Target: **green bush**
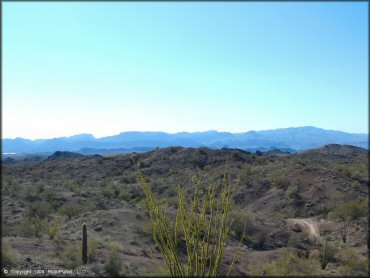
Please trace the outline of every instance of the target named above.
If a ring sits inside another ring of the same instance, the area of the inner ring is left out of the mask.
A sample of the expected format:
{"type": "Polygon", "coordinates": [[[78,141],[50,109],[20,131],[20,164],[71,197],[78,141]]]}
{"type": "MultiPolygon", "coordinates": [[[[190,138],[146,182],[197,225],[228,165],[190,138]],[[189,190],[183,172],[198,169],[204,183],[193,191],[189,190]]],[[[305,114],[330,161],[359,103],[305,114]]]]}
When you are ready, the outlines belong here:
{"type": "Polygon", "coordinates": [[[80,204],[71,202],[72,203],[68,203],[64,204],[61,208],[60,206],[59,210],[58,210],[60,214],[68,216],[69,220],[83,212],[83,208],[80,204]]]}
{"type": "Polygon", "coordinates": [[[119,276],[121,271],[122,271],[122,261],[119,253],[122,248],[122,247],[119,243],[115,242],[111,242],[108,246],[108,258],[105,263],[103,268],[105,272],[111,276],[111,277],[115,277],[119,276]]]}
{"type": "Polygon", "coordinates": [[[50,225],[48,225],[47,229],[47,233],[49,237],[49,239],[54,239],[54,238],[58,231],[59,225],[59,224],[60,223],[56,222],[50,225]]]}
{"type": "Polygon", "coordinates": [[[65,188],[74,193],[79,193],[80,191],[80,189],[78,185],[72,181],[64,181],[63,186],[65,188]]]}
{"type": "Polygon", "coordinates": [[[317,275],[321,273],[317,266],[317,262],[313,259],[303,257],[299,257],[295,252],[289,249],[285,249],[279,257],[278,259],[268,262],[263,263],[260,265],[252,267],[250,274],[254,276],[258,276],[262,275],[267,276],[278,276],[282,277],[289,276],[308,276],[317,275]]]}
{"type": "MultiPolygon", "coordinates": [[[[122,191],[119,196],[120,198],[121,199],[125,201],[130,201],[132,197],[131,193],[127,191],[122,191]]],[[[114,196],[112,195],[111,195],[109,196],[114,196]]]]}
{"type": "Polygon", "coordinates": [[[104,197],[111,198],[117,198],[120,196],[121,190],[122,190],[120,185],[115,181],[112,181],[102,189],[102,194],[104,197]]]}
{"type": "Polygon", "coordinates": [[[45,218],[51,214],[52,210],[49,204],[50,203],[48,203],[44,201],[36,201],[29,203],[28,209],[26,213],[26,216],[30,218],[39,217],[40,219],[44,219],[45,218]]]}
{"type": "Polygon", "coordinates": [[[247,164],[241,169],[239,176],[240,182],[243,186],[244,184],[249,185],[251,176],[253,173],[252,174],[252,169],[251,165],[247,164]]]}
{"type": "Polygon", "coordinates": [[[334,218],[337,218],[343,221],[346,220],[355,220],[361,217],[367,216],[368,214],[368,198],[367,197],[363,198],[344,203],[338,203],[336,208],[333,210],[333,214],[334,218]]]}
{"type": "Polygon", "coordinates": [[[90,238],[88,242],[88,252],[89,260],[91,261],[95,261],[96,251],[98,247],[101,243],[95,238],[90,238]]]}
{"type": "Polygon", "coordinates": [[[285,177],[279,172],[275,171],[270,177],[270,182],[271,182],[273,186],[278,187],[276,188],[286,189],[290,184],[289,180],[285,177]]]}
{"type": "Polygon", "coordinates": [[[242,240],[247,240],[247,241],[251,239],[251,237],[255,235],[259,228],[259,224],[256,217],[254,213],[253,213],[248,209],[235,209],[230,212],[230,216],[229,217],[231,222],[230,227],[231,235],[236,238],[236,239],[241,240],[244,233],[244,239],[242,240]]]}
{"type": "Polygon", "coordinates": [[[45,189],[44,191],[44,195],[45,201],[49,203],[53,210],[57,210],[59,207],[63,205],[63,200],[59,197],[55,191],[56,190],[50,189],[45,189]]]}
{"type": "Polygon", "coordinates": [[[321,269],[325,269],[328,263],[334,261],[335,258],[338,252],[338,244],[336,244],[333,242],[328,241],[324,241],[321,246],[320,249],[320,263],[321,269]]]}
{"type": "Polygon", "coordinates": [[[296,186],[290,185],[285,192],[285,194],[286,198],[295,200],[300,199],[301,199],[301,197],[298,192],[298,186],[294,185],[296,186]]]}
{"type": "Polygon", "coordinates": [[[364,164],[350,165],[352,166],[340,164],[336,164],[331,167],[334,168],[334,169],[348,177],[359,180],[363,180],[368,179],[368,164],[367,166],[365,162],[364,164]]]}
{"type": "Polygon", "coordinates": [[[17,263],[19,259],[19,255],[8,245],[7,244],[3,244],[1,249],[3,250],[1,251],[2,257],[1,261],[2,265],[2,268],[7,268],[16,266],[17,263]]]}
{"type": "Polygon", "coordinates": [[[61,258],[65,267],[69,269],[74,269],[78,267],[78,266],[82,264],[81,257],[81,252],[79,252],[79,249],[74,246],[68,245],[64,250],[61,255],[61,258]]]}
{"type": "Polygon", "coordinates": [[[46,220],[46,219],[41,220],[38,216],[30,218],[24,217],[21,222],[19,227],[18,228],[19,234],[25,237],[41,237],[47,230],[48,224],[46,220]]]}
{"type": "Polygon", "coordinates": [[[369,272],[368,256],[361,256],[357,254],[354,250],[347,247],[347,248],[342,249],[339,256],[340,261],[343,263],[343,268],[342,266],[341,273],[342,275],[346,275],[347,277],[360,276],[367,276],[369,272]]]}
{"type": "Polygon", "coordinates": [[[23,195],[24,199],[29,202],[36,202],[34,201],[40,200],[40,194],[38,193],[36,188],[28,187],[26,187],[22,195],[23,195]]]}

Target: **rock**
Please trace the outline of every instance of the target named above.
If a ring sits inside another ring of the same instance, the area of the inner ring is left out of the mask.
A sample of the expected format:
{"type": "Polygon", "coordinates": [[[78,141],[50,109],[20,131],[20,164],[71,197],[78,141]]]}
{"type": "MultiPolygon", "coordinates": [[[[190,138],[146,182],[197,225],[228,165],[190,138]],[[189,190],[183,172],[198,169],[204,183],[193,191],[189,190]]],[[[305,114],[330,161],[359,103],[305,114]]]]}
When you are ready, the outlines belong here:
{"type": "Polygon", "coordinates": [[[141,256],[143,256],[149,258],[150,258],[150,257],[147,252],[143,249],[141,251],[141,256]]]}
{"type": "Polygon", "coordinates": [[[137,241],[133,240],[129,243],[132,245],[136,246],[140,246],[140,245],[137,241]]]}
{"type": "Polygon", "coordinates": [[[100,226],[98,226],[93,229],[98,232],[101,231],[102,231],[102,227],[100,226]]]}

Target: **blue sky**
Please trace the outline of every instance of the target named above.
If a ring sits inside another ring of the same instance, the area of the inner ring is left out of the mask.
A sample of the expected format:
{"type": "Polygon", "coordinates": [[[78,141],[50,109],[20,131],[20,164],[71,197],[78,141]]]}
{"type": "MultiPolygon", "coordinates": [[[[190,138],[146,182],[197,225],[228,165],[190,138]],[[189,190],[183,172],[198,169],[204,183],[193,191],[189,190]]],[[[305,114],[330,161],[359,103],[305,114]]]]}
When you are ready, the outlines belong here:
{"type": "Polygon", "coordinates": [[[98,137],[115,134],[125,131],[164,131],[169,132],[214,130],[236,132],[311,125],[323,128],[358,133],[368,133],[368,3],[316,3],[312,2],[296,3],[281,2],[275,3],[220,2],[188,3],[181,2],[165,3],[132,2],[108,3],[7,3],[3,4],[3,121],[3,137],[48,138],[84,133],[91,133],[98,137]]]}

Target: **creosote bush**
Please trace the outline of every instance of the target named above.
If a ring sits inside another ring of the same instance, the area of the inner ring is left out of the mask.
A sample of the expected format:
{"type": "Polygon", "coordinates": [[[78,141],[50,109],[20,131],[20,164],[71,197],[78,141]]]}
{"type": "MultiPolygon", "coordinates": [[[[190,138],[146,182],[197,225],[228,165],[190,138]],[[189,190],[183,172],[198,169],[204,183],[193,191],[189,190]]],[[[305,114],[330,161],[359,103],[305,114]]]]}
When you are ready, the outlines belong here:
{"type": "Polygon", "coordinates": [[[289,180],[280,173],[281,172],[276,171],[271,175],[270,180],[273,186],[276,186],[277,188],[286,189],[290,184],[289,180]]]}
{"type": "Polygon", "coordinates": [[[54,239],[54,238],[58,231],[59,225],[59,223],[57,222],[52,223],[54,224],[49,224],[47,228],[47,233],[49,237],[49,239],[54,239]]]}
{"type": "Polygon", "coordinates": [[[230,222],[231,235],[237,239],[240,240],[243,236],[244,234],[244,241],[251,241],[253,236],[255,236],[259,229],[260,229],[260,225],[257,220],[255,214],[248,209],[235,209],[230,212],[230,222]]]}
{"type": "Polygon", "coordinates": [[[349,276],[362,276],[366,277],[369,273],[369,266],[368,257],[366,256],[361,256],[356,253],[353,249],[347,247],[342,249],[339,255],[339,259],[343,264],[343,266],[341,270],[341,274],[349,276]]]}
{"type": "Polygon", "coordinates": [[[104,271],[112,277],[116,277],[120,275],[120,273],[122,270],[122,263],[121,258],[119,253],[122,248],[121,244],[117,242],[110,242],[108,245],[108,257],[103,267],[104,271]]]}
{"type": "Polygon", "coordinates": [[[28,237],[40,237],[47,231],[48,227],[48,223],[46,219],[39,219],[41,218],[37,216],[29,218],[25,217],[21,220],[20,225],[18,228],[18,231],[21,236],[28,237]]]}
{"type": "MultiPolygon", "coordinates": [[[[221,261],[229,232],[228,218],[231,207],[231,186],[230,177],[225,174],[214,184],[207,187],[202,184],[201,178],[193,177],[194,191],[193,198],[189,199],[182,187],[178,186],[178,204],[177,214],[174,220],[170,220],[167,213],[167,207],[162,206],[143,177],[138,173],[138,181],[145,194],[148,212],[152,223],[154,239],[165,260],[170,275],[175,277],[196,276],[216,276],[220,274],[219,271],[221,261]],[[179,253],[180,243],[184,246],[187,257],[186,261],[181,260],[179,253]],[[180,236],[179,230],[184,236],[180,236]]],[[[227,273],[224,274],[229,274],[234,264],[239,248],[238,248],[235,253],[227,273]]]]}
{"type": "Polygon", "coordinates": [[[89,261],[91,262],[95,261],[96,257],[96,251],[98,247],[101,243],[95,238],[90,238],[88,241],[88,253],[89,261]]]}
{"type": "Polygon", "coordinates": [[[328,241],[324,241],[321,246],[320,249],[320,264],[322,269],[324,270],[326,267],[328,263],[333,261],[338,252],[338,245],[333,242],[328,241]]]}
{"type": "Polygon", "coordinates": [[[63,262],[63,264],[66,268],[73,269],[77,268],[81,263],[80,253],[77,247],[76,246],[68,245],[64,250],[61,255],[61,258],[63,262]]]}
{"type": "Polygon", "coordinates": [[[68,216],[69,220],[83,212],[83,208],[80,204],[70,202],[72,203],[67,203],[63,205],[63,206],[59,208],[59,213],[63,214],[64,215],[68,216]]]}
{"type": "Polygon", "coordinates": [[[354,200],[349,202],[343,203],[338,202],[336,206],[333,210],[328,216],[330,216],[330,218],[338,219],[342,221],[346,221],[355,220],[359,219],[360,217],[364,217],[368,215],[368,197],[364,197],[364,198],[354,200]]]}
{"type": "Polygon", "coordinates": [[[49,204],[47,202],[43,201],[35,201],[29,203],[28,209],[26,213],[26,216],[30,218],[37,217],[41,218],[39,219],[43,219],[46,218],[51,212],[51,208],[49,204]]]}
{"type": "Polygon", "coordinates": [[[3,269],[4,268],[13,267],[17,264],[19,257],[19,255],[7,244],[3,244],[1,252],[2,256],[1,254],[2,259],[1,260],[3,269]]]}
{"type": "Polygon", "coordinates": [[[320,269],[318,268],[318,264],[315,259],[302,257],[299,257],[297,253],[293,249],[286,248],[279,257],[278,259],[271,261],[265,262],[260,265],[252,267],[250,274],[253,276],[262,276],[260,275],[269,276],[278,276],[282,277],[289,276],[305,276],[320,275],[320,269]]]}

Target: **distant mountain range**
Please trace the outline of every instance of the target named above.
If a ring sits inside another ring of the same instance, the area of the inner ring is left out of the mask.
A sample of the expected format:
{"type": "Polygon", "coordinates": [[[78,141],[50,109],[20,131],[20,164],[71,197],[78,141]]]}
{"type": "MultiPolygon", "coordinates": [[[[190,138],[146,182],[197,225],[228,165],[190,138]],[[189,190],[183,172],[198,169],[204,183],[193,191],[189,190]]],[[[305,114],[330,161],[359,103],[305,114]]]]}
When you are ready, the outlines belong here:
{"type": "Polygon", "coordinates": [[[173,134],[162,132],[123,132],[117,135],[99,138],[95,138],[92,134],[81,134],[68,137],[62,137],[50,139],[39,139],[33,140],[21,138],[9,139],[2,139],[2,153],[52,153],[56,151],[70,151],[88,154],[117,153],[128,152],[142,152],[151,150],[158,147],[162,148],[171,146],[194,147],[207,147],[216,149],[223,148],[236,148],[251,151],[259,150],[266,151],[276,149],[293,152],[322,146],[328,144],[342,144],[368,148],[368,134],[355,134],[338,131],[326,130],[310,126],[305,127],[285,128],[272,130],[256,131],[251,131],[243,133],[235,133],[211,131],[201,132],[181,132],[173,134]]]}

